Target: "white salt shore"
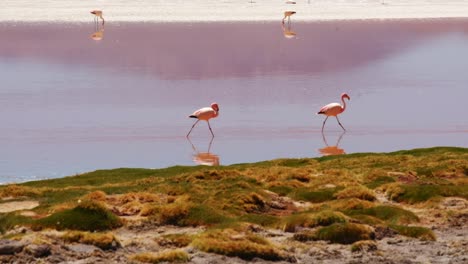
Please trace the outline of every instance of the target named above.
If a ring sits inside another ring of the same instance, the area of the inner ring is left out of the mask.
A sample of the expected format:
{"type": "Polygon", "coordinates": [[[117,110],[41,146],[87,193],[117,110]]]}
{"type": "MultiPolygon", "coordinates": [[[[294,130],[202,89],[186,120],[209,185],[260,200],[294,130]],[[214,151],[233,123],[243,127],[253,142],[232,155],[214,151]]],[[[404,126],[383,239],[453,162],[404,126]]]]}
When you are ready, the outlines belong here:
{"type": "Polygon", "coordinates": [[[46,0],[42,1],[30,0],[0,0],[0,22],[88,22],[93,19],[89,11],[99,9],[104,11],[104,16],[108,21],[129,22],[161,22],[246,21],[276,21],[282,19],[284,11],[291,10],[298,12],[294,17],[294,21],[306,21],[344,19],[388,19],[411,18],[455,18],[468,17],[468,0],[309,0],[297,0],[295,4],[287,4],[285,0],[251,0],[223,0],[141,0],[137,1],[119,0],[46,0]]]}

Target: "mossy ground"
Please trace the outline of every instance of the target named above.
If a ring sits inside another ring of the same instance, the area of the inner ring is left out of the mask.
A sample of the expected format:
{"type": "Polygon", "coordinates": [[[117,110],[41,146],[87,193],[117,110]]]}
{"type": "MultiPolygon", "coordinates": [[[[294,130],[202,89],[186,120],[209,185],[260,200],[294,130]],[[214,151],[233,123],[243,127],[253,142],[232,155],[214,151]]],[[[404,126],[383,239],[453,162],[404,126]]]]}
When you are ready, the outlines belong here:
{"type": "MultiPolygon", "coordinates": [[[[204,226],[208,229],[197,237],[168,237],[157,241],[178,247],[192,245],[200,250],[249,259],[257,257],[273,260],[287,259],[288,255],[281,248],[246,231],[231,231],[246,223],[298,233],[294,236],[300,241],[323,240],[346,244],[373,238],[372,231],[375,226],[388,227],[406,236],[429,240],[435,239],[434,234],[427,229],[418,227],[420,217],[403,207],[407,205],[421,205],[430,200],[452,196],[468,199],[468,149],[442,147],[381,154],[366,153],[308,159],[282,159],[256,163],[214,167],[189,167],[179,166],[163,169],[126,169],[100,170],[72,177],[0,186],[0,198],[7,197],[17,200],[34,199],[41,205],[33,210],[38,217],[33,218],[22,216],[17,213],[0,214],[0,232],[5,232],[17,225],[31,226],[36,229],[49,228],[64,230],[99,231],[112,230],[126,224],[129,216],[145,219],[153,225],[204,226]],[[392,205],[384,204],[377,198],[382,194],[391,201],[392,205]]],[[[166,256],[146,255],[150,262],[158,261],[166,256]]],[[[169,254],[181,255],[177,252],[169,254]]]]}

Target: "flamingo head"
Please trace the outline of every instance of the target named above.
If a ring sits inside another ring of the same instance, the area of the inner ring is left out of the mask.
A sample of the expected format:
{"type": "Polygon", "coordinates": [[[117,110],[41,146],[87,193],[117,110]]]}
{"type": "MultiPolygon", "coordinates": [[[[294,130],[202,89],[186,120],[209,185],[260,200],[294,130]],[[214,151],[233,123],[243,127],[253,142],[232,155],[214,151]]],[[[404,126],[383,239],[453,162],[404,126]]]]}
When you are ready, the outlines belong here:
{"type": "Polygon", "coordinates": [[[347,93],[343,93],[341,96],[341,98],[347,98],[349,101],[350,99],[349,95],[345,94],[347,93]]]}
{"type": "Polygon", "coordinates": [[[215,110],[217,113],[219,111],[219,107],[217,103],[212,103],[211,106],[211,108],[215,110]]]}

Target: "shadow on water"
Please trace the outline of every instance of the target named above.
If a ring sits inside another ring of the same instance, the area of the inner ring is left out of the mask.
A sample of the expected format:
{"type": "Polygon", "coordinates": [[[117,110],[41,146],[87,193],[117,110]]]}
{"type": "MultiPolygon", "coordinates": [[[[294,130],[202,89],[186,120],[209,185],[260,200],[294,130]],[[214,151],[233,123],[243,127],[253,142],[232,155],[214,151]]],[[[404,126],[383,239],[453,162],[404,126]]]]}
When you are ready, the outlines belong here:
{"type": "Polygon", "coordinates": [[[187,137],[188,142],[190,143],[195,154],[192,155],[193,160],[195,164],[201,165],[212,166],[219,166],[220,164],[219,156],[210,152],[214,138],[213,136],[209,142],[207,152],[200,152],[193,143],[190,139],[191,138],[187,137]]]}

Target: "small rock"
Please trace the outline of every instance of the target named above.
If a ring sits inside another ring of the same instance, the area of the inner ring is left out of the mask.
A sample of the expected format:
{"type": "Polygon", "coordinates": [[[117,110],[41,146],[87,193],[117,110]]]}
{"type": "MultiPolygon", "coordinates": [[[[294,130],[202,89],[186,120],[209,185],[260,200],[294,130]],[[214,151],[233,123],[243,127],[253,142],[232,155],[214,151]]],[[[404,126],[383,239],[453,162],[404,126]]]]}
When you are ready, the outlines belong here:
{"type": "Polygon", "coordinates": [[[375,229],[375,239],[380,240],[386,237],[394,237],[397,233],[396,231],[392,229],[387,227],[377,226],[375,229]]]}
{"type": "Polygon", "coordinates": [[[4,239],[0,240],[0,255],[11,255],[22,251],[25,245],[26,244],[21,243],[21,242],[9,240],[2,240],[4,239]]]}
{"type": "Polygon", "coordinates": [[[400,239],[394,239],[393,240],[389,240],[388,239],[387,244],[393,245],[391,244],[398,244],[404,241],[400,239]]]}
{"type": "Polygon", "coordinates": [[[49,245],[45,244],[39,245],[32,244],[30,245],[29,245],[25,248],[26,252],[32,255],[37,258],[40,258],[49,256],[51,253],[51,248],[49,245]]]}

